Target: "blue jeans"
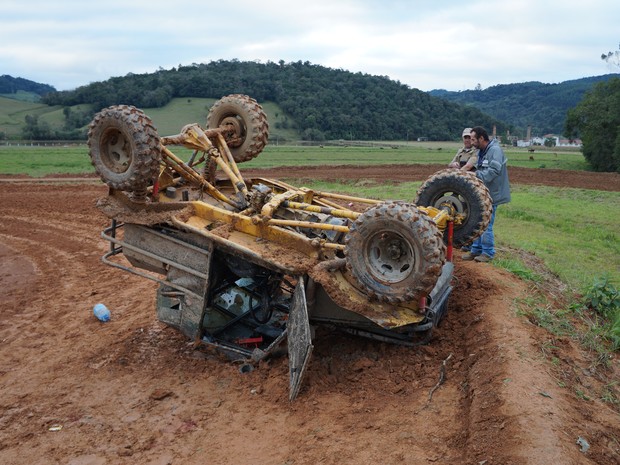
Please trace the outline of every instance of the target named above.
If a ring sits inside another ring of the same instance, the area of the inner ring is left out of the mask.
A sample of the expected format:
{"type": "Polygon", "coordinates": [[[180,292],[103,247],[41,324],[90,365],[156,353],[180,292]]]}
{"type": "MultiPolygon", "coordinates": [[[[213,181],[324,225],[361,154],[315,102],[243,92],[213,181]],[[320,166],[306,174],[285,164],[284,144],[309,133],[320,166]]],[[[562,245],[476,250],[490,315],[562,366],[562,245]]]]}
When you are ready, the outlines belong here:
{"type": "Polygon", "coordinates": [[[473,255],[477,255],[484,254],[491,258],[495,257],[494,236],[493,228],[497,206],[494,205],[492,209],[492,213],[489,225],[488,226],[484,233],[475,240],[474,241],[471,246],[470,251],[473,255]]]}

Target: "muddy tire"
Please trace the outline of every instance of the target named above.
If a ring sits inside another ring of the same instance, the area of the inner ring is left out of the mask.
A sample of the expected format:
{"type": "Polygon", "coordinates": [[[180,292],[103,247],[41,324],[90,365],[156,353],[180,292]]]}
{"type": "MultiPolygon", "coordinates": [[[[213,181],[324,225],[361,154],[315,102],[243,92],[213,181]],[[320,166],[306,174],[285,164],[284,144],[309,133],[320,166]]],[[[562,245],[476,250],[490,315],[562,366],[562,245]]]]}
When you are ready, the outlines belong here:
{"type": "Polygon", "coordinates": [[[445,258],[445,246],[437,226],[425,213],[420,212],[415,205],[405,203],[387,202],[372,207],[358,217],[351,227],[345,238],[345,254],[347,267],[363,291],[371,298],[394,304],[402,302],[416,301],[433,289],[441,272],[445,258]]]}
{"type": "Polygon", "coordinates": [[[253,159],[260,154],[267,143],[268,137],[268,125],[267,118],[261,106],[253,99],[246,95],[234,94],[222,98],[214,103],[207,116],[207,125],[209,129],[224,128],[228,129],[223,135],[235,161],[239,163],[253,159]]]}
{"type": "Polygon", "coordinates": [[[415,205],[427,207],[431,206],[439,209],[448,208],[464,216],[462,223],[454,226],[453,244],[458,247],[469,244],[485,231],[490,221],[492,210],[492,201],[488,190],[482,181],[472,173],[453,169],[446,169],[438,172],[426,180],[417,193],[415,205]]]}
{"type": "Polygon", "coordinates": [[[154,180],[158,173],[161,159],[160,139],[152,122],[142,111],[132,106],[119,105],[109,107],[96,114],[89,127],[88,136],[89,155],[96,171],[104,182],[111,188],[126,191],[142,191],[154,180]]]}

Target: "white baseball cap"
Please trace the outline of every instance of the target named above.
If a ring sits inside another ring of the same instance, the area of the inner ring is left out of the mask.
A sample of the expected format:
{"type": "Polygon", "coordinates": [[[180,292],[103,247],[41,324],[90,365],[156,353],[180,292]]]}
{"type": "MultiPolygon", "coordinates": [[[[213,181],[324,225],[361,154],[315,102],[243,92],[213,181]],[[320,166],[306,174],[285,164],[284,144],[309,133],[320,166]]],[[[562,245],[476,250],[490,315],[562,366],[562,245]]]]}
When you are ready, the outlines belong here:
{"type": "Polygon", "coordinates": [[[465,128],[462,133],[462,137],[469,136],[471,135],[471,130],[473,129],[469,128],[465,128]]]}

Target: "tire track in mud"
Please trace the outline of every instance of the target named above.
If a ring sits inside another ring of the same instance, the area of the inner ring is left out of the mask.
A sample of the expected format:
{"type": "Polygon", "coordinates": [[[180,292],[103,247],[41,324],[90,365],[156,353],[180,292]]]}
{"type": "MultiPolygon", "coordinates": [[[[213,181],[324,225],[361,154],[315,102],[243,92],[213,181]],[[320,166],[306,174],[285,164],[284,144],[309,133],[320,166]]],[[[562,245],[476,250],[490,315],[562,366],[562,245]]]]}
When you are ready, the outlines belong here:
{"type": "MultiPolygon", "coordinates": [[[[289,426],[293,440],[285,461],[299,460],[303,464],[315,457],[318,448],[324,449],[323,464],[350,463],[468,463],[477,452],[485,461],[484,454],[498,443],[509,443],[507,418],[496,412],[504,402],[487,387],[502,378],[505,366],[492,360],[494,352],[485,349],[491,339],[486,328],[481,301],[493,294],[494,286],[485,279],[470,279],[465,275],[458,291],[470,295],[450,304],[450,312],[428,346],[409,348],[355,338],[341,333],[320,328],[314,341],[315,349],[303,394],[291,408],[289,426]],[[445,378],[440,382],[445,361],[445,378]],[[335,444],[327,439],[338,437],[335,444]]],[[[265,394],[273,403],[286,393],[280,389],[265,394]]],[[[495,463],[512,463],[503,460],[511,455],[494,452],[495,463]]],[[[279,369],[280,376],[286,377],[286,369],[279,369]]]]}
{"type": "Polygon", "coordinates": [[[77,328],[73,314],[77,302],[88,299],[91,291],[74,288],[75,281],[89,283],[99,258],[95,240],[90,238],[84,223],[85,218],[71,218],[59,219],[57,214],[39,209],[35,205],[28,207],[35,217],[22,217],[23,212],[10,209],[4,214],[6,219],[0,226],[1,243],[8,248],[11,260],[21,260],[21,267],[31,270],[28,276],[2,276],[1,282],[11,287],[13,291],[2,293],[3,321],[0,326],[3,341],[14,346],[14,360],[9,367],[14,369],[23,364],[23,360],[32,359],[33,351],[47,351],[48,359],[63,358],[62,351],[54,349],[55,342],[46,337],[46,333],[60,322],[68,332],[77,328]],[[14,316],[11,322],[6,321],[8,316],[14,316]]]}
{"type": "MultiPolygon", "coordinates": [[[[63,459],[53,460],[53,450],[57,447],[67,452],[67,447],[46,439],[32,431],[46,431],[51,424],[70,423],[72,418],[84,418],[89,424],[90,399],[98,399],[99,373],[105,372],[108,364],[101,361],[116,357],[101,344],[107,336],[109,345],[114,339],[114,332],[119,329],[112,324],[104,327],[92,317],[92,305],[99,300],[105,301],[113,311],[113,319],[131,321],[138,318],[123,304],[145,288],[151,296],[154,292],[143,282],[127,277],[120,282],[116,273],[99,261],[107,246],[98,236],[106,220],[93,206],[100,188],[93,189],[80,186],[35,186],[29,185],[1,189],[0,212],[5,219],[0,225],[0,242],[2,246],[3,268],[8,262],[5,258],[21,260],[29,274],[20,278],[17,288],[4,297],[0,327],[0,348],[9,348],[2,351],[0,398],[3,412],[0,416],[0,463],[36,463],[44,456],[51,463],[65,463],[63,459]],[[3,450],[15,444],[28,444],[17,456],[3,454],[3,450]],[[93,381],[86,380],[95,374],[93,381]]],[[[93,437],[105,424],[96,419],[93,437]]],[[[13,273],[8,276],[0,275],[0,283],[4,284],[5,279],[15,281],[13,273]]]]}

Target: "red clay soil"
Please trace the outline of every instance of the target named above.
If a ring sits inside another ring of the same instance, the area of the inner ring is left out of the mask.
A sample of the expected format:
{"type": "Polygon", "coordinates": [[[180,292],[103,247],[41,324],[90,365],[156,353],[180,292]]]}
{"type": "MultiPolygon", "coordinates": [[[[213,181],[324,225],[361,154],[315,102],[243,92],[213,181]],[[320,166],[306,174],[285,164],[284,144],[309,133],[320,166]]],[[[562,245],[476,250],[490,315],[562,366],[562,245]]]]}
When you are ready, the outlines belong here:
{"type": "MultiPolygon", "coordinates": [[[[438,171],[446,168],[445,165],[434,164],[430,165],[398,165],[370,165],[358,166],[346,165],[324,166],[302,166],[280,167],[264,169],[244,169],[242,175],[247,178],[256,177],[263,177],[280,179],[350,181],[361,179],[366,179],[384,183],[393,183],[413,181],[422,181],[438,171]]],[[[509,167],[509,176],[511,183],[527,185],[545,185],[555,187],[567,187],[608,191],[620,191],[620,173],[603,173],[549,169],[538,169],[515,167],[509,167]]],[[[51,175],[40,180],[62,179],[74,182],[88,182],[94,179],[98,179],[94,173],[86,175],[51,175]]],[[[0,181],[29,182],[33,179],[24,175],[15,175],[11,176],[3,176],[0,181]]]]}
{"type": "MultiPolygon", "coordinates": [[[[606,385],[617,381],[620,368],[617,355],[605,367],[568,338],[553,336],[518,314],[517,300],[535,296],[540,290],[491,265],[457,261],[455,287],[446,318],[428,345],[411,349],[358,338],[324,328],[317,328],[314,353],[299,398],[288,403],[288,368],[286,356],[266,361],[248,374],[211,351],[195,349],[183,335],[157,321],[155,314],[155,283],[104,265],[99,259],[108,249],[100,234],[108,221],[94,206],[108,191],[102,183],[24,182],[0,182],[0,309],[0,464],[53,464],[86,465],[123,464],[456,464],[587,464],[608,465],[620,463],[620,418],[616,404],[600,401],[606,385]],[[112,321],[102,324],[91,315],[94,303],[104,302],[112,311],[112,321]]],[[[618,175],[563,174],[554,182],[549,170],[533,171],[521,179],[513,168],[510,179],[515,183],[563,185],[587,188],[584,178],[598,189],[619,185],[618,175]]],[[[400,169],[373,167],[338,172],[343,179],[360,177],[395,181],[424,179],[400,169]]],[[[301,178],[334,177],[334,168],[304,168],[298,175],[289,170],[260,171],[261,176],[301,178]]]]}
{"type": "MultiPolygon", "coordinates": [[[[273,169],[252,169],[242,171],[245,177],[270,177],[294,179],[315,179],[339,181],[345,180],[368,179],[383,183],[415,181],[422,181],[438,171],[446,168],[445,165],[400,165],[352,166],[348,165],[338,166],[309,166],[281,167],[273,169]]],[[[515,184],[536,185],[544,185],[556,187],[569,187],[610,191],[620,191],[620,173],[602,173],[548,169],[538,169],[514,167],[509,167],[509,174],[510,182],[515,184]]]]}

